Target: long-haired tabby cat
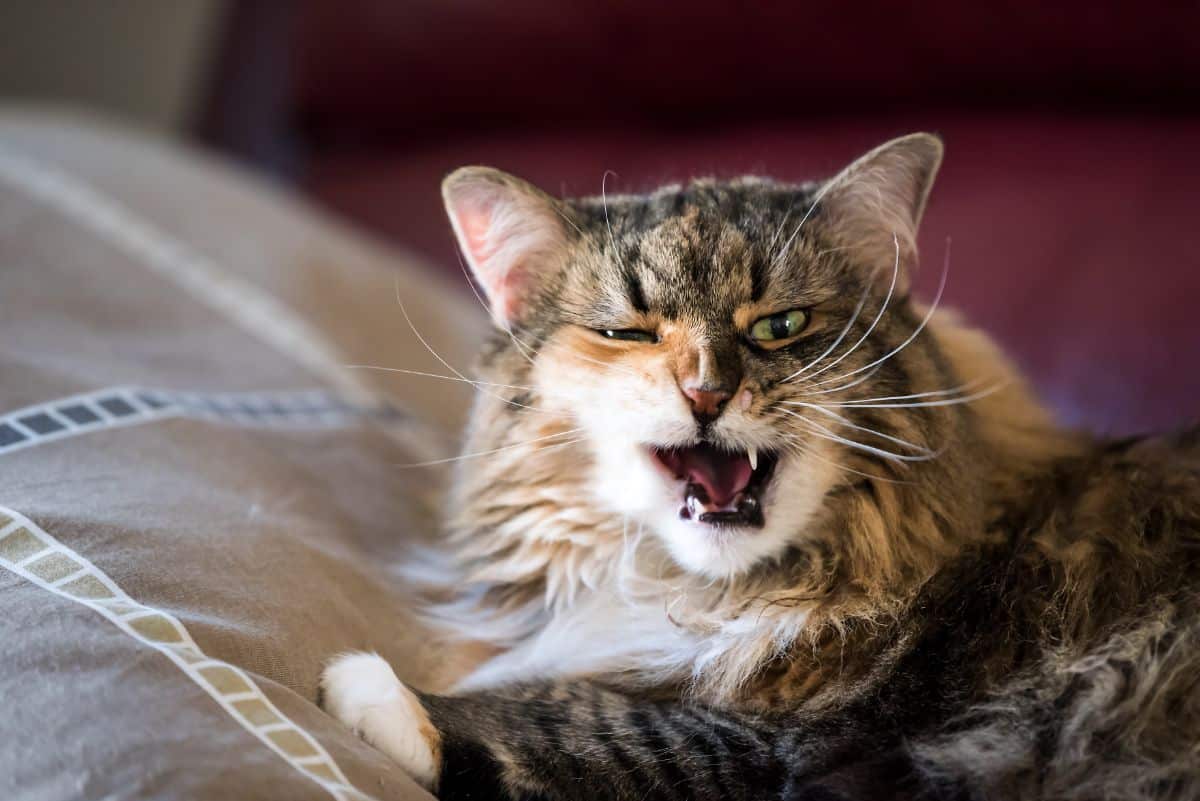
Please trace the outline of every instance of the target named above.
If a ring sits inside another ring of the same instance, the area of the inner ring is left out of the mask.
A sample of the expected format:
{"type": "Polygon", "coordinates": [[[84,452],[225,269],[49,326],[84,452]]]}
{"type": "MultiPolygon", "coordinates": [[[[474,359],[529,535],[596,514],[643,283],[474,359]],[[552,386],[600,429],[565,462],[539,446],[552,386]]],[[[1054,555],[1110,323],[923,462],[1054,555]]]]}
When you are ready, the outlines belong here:
{"type": "Polygon", "coordinates": [[[322,678],[326,707],[443,798],[630,799],[895,798],[1200,799],[1200,429],[1169,436],[1108,441],[1057,429],[992,342],[959,319],[909,296],[918,224],[943,151],[937,138],[918,133],[887,143],[824,183],[792,185],[756,178],[665,187],[651,194],[560,201],[509,175],[487,168],[459,169],[443,185],[450,220],[498,325],[480,360],[476,405],[452,495],[450,533],[459,571],[437,613],[459,632],[494,645],[495,654],[448,696],[411,692],[377,656],[339,657],[322,678]]]}

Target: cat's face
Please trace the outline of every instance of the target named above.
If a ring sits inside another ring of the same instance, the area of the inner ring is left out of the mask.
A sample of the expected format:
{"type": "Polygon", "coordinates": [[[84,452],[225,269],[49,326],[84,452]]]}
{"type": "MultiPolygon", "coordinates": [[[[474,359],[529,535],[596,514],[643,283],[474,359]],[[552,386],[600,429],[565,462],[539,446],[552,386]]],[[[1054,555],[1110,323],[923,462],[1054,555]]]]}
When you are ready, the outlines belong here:
{"type": "Polygon", "coordinates": [[[942,150],[934,138],[917,134],[879,148],[826,184],[797,187],[751,179],[728,183],[700,182],[647,195],[560,202],[504,174],[482,169],[461,170],[446,181],[447,203],[460,243],[486,292],[497,323],[512,334],[518,374],[503,383],[532,388],[512,414],[530,414],[527,405],[569,421],[584,446],[592,501],[659,537],[675,560],[688,571],[715,576],[735,574],[780,553],[820,516],[823,500],[838,480],[874,456],[884,469],[928,454],[928,438],[905,420],[883,421],[863,400],[896,394],[929,366],[920,346],[899,360],[889,356],[921,322],[906,299],[916,226],[942,150]]]}

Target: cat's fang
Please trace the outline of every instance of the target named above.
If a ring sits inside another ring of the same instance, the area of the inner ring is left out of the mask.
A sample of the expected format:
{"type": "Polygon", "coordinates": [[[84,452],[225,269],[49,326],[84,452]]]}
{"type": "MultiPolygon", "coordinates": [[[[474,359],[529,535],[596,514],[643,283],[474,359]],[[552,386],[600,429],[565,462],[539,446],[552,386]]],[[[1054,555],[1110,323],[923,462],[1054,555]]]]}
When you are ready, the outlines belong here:
{"type": "Polygon", "coordinates": [[[757,470],[758,465],[757,450],[755,447],[751,446],[747,451],[748,460],[752,471],[757,470]]]}

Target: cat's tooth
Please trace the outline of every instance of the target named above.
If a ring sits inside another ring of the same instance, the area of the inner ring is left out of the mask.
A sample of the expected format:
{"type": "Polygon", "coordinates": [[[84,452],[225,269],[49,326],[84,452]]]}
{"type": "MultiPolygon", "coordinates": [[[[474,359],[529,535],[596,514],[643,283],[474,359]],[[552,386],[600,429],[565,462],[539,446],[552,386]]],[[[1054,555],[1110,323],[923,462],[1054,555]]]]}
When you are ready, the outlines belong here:
{"type": "Polygon", "coordinates": [[[752,470],[756,470],[758,461],[757,456],[757,451],[755,447],[750,447],[748,450],[748,459],[752,470]]]}

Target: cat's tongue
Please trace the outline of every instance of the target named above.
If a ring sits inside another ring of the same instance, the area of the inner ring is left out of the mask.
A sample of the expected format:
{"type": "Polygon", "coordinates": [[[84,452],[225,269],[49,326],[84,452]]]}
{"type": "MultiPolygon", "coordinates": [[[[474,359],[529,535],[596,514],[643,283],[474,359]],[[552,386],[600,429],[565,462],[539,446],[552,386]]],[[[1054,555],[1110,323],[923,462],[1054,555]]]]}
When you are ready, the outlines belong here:
{"type": "Polygon", "coordinates": [[[726,507],[746,488],[754,472],[746,453],[739,454],[722,451],[708,444],[702,444],[697,446],[673,449],[661,449],[656,452],[658,459],[679,478],[703,487],[710,501],[718,507],[726,507]]]}

